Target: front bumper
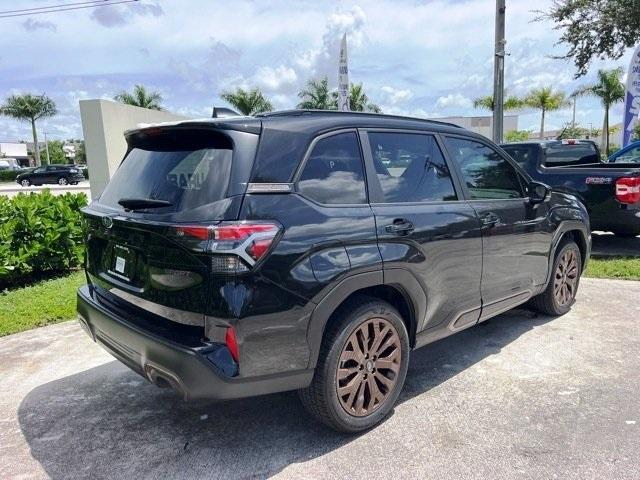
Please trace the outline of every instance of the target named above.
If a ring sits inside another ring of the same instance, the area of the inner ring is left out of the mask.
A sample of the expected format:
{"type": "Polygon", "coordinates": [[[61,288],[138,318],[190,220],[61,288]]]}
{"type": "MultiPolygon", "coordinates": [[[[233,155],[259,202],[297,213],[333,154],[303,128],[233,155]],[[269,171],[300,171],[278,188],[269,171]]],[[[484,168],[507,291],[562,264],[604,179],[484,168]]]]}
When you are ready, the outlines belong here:
{"type": "Polygon", "coordinates": [[[161,387],[170,386],[186,400],[203,399],[221,400],[247,397],[302,388],[310,384],[314,370],[307,370],[249,378],[237,377],[226,377],[208,358],[216,349],[216,344],[203,343],[201,347],[186,346],[161,337],[140,327],[106,308],[95,297],[90,286],[85,285],[78,290],[77,297],[78,320],[92,339],[124,364],[153,383],[161,387]]]}

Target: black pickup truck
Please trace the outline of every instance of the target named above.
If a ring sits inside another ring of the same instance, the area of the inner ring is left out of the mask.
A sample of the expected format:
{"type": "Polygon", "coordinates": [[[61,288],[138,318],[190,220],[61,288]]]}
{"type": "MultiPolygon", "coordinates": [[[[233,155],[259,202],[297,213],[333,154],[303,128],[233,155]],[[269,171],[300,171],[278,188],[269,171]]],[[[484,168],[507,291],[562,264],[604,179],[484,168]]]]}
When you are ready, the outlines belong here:
{"type": "Polygon", "coordinates": [[[587,140],[550,140],[548,141],[530,141],[504,144],[500,146],[535,180],[544,183],[556,190],[576,195],[586,207],[590,216],[591,229],[610,231],[619,236],[630,237],[640,235],[640,167],[636,167],[602,162],[599,149],[595,142],[587,140]]]}

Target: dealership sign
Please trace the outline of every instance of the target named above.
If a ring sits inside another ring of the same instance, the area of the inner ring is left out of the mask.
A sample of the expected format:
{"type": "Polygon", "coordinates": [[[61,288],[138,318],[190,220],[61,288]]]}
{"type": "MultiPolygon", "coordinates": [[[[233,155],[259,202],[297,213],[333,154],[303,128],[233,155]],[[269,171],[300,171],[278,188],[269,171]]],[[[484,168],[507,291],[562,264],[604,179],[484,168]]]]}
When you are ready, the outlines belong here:
{"type": "Polygon", "coordinates": [[[349,100],[350,97],[349,92],[348,67],[347,49],[346,34],[345,33],[342,39],[340,51],[338,79],[338,110],[343,111],[350,111],[349,100]]]}
{"type": "Polygon", "coordinates": [[[625,98],[624,117],[622,137],[622,147],[627,146],[631,141],[631,137],[634,126],[640,114],[640,45],[638,45],[632,57],[627,78],[627,85],[625,98]]]}

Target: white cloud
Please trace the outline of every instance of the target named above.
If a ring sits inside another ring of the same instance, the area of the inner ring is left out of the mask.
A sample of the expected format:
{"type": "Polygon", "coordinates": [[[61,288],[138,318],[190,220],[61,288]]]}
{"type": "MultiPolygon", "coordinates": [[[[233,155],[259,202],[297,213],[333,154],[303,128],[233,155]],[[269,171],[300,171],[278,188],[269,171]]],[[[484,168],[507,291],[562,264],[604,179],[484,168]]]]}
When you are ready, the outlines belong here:
{"type": "Polygon", "coordinates": [[[472,101],[467,97],[459,93],[454,93],[439,97],[436,102],[436,108],[470,108],[472,105],[472,101]]]}
{"type": "Polygon", "coordinates": [[[384,101],[393,105],[404,103],[411,99],[413,96],[413,92],[409,89],[401,89],[395,88],[391,86],[386,85],[381,88],[383,99],[384,101]]]}
{"type": "Polygon", "coordinates": [[[267,92],[277,92],[287,88],[295,84],[298,78],[297,74],[293,68],[281,65],[281,66],[274,68],[267,66],[259,67],[252,79],[254,84],[265,90],[267,92]]]}

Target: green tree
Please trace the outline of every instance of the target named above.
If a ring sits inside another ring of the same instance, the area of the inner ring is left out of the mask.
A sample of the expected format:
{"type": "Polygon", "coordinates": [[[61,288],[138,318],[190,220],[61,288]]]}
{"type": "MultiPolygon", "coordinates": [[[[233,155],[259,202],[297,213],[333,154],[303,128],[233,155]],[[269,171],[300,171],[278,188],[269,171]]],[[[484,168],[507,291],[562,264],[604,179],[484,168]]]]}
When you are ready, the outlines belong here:
{"type": "Polygon", "coordinates": [[[79,164],[86,164],[86,156],[85,143],[83,140],[76,143],[76,153],[74,159],[74,163],[79,164]]]}
{"type": "Polygon", "coordinates": [[[529,130],[513,130],[505,133],[505,142],[514,142],[525,141],[530,138],[532,132],[529,130]]]}
{"type": "Polygon", "coordinates": [[[621,81],[624,70],[620,67],[615,69],[607,70],[602,69],[598,71],[597,78],[598,80],[596,84],[590,85],[582,88],[577,91],[577,95],[591,95],[599,98],[605,110],[603,125],[604,143],[604,151],[609,151],[609,113],[611,106],[623,100],[625,93],[625,87],[621,81]]]}
{"type": "Polygon", "coordinates": [[[254,115],[258,113],[274,110],[272,104],[262,93],[258,88],[247,90],[240,88],[238,88],[234,91],[223,92],[220,97],[226,101],[238,110],[244,115],[254,115]]]}
{"type": "Polygon", "coordinates": [[[640,141],[640,122],[637,122],[633,130],[632,137],[634,141],[640,141]]]}
{"type": "MultiPolygon", "coordinates": [[[[381,109],[377,104],[370,102],[368,97],[364,92],[362,83],[356,84],[350,83],[350,94],[349,103],[351,112],[352,111],[382,113],[381,109]]],[[[338,109],[338,99],[339,95],[337,90],[331,91],[333,102],[332,109],[338,109]]]]}
{"type": "Polygon", "coordinates": [[[549,20],[555,23],[555,29],[561,31],[560,42],[568,47],[567,53],[560,58],[569,59],[573,61],[577,69],[576,77],[586,75],[590,62],[595,58],[604,58],[619,59],[625,53],[625,49],[634,46],[640,37],[640,6],[637,0],[555,0],[547,11],[541,12],[537,20],[549,20]]]}
{"type": "Polygon", "coordinates": [[[541,110],[541,120],[539,138],[542,139],[544,135],[544,128],[546,112],[559,110],[569,105],[570,103],[567,99],[565,92],[553,91],[552,87],[543,87],[541,88],[533,89],[526,97],[524,100],[525,104],[529,107],[541,110]]]}
{"type": "Polygon", "coordinates": [[[63,147],[65,143],[59,140],[51,140],[47,142],[47,146],[49,153],[49,164],[65,164],[71,161],[66,157],[64,152],[63,147]]]}
{"type": "Polygon", "coordinates": [[[40,95],[25,94],[23,95],[12,95],[8,97],[0,108],[0,114],[24,121],[29,121],[31,124],[34,146],[34,158],[37,167],[41,165],[36,125],[36,120],[42,118],[54,116],[57,112],[55,102],[44,94],[40,95]]]}
{"type": "MultiPolygon", "coordinates": [[[[488,110],[493,111],[495,105],[493,95],[488,95],[482,97],[476,98],[473,103],[474,108],[484,109],[488,110]]],[[[517,108],[522,108],[524,104],[523,100],[515,96],[507,96],[504,101],[504,111],[519,109],[517,108]]]]}
{"type": "Polygon", "coordinates": [[[133,92],[122,91],[114,96],[114,100],[129,105],[155,110],[162,110],[162,103],[163,99],[160,93],[156,91],[150,92],[142,85],[136,84],[134,87],[133,92]]]}
{"type": "Polygon", "coordinates": [[[330,90],[329,90],[327,77],[326,76],[320,80],[314,79],[308,81],[305,88],[298,93],[298,96],[302,101],[296,106],[301,109],[335,110],[337,106],[336,100],[334,99],[330,90]]]}

